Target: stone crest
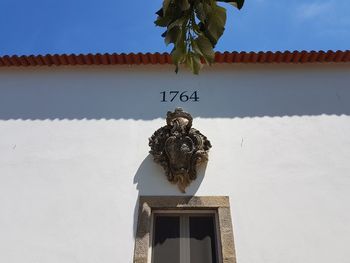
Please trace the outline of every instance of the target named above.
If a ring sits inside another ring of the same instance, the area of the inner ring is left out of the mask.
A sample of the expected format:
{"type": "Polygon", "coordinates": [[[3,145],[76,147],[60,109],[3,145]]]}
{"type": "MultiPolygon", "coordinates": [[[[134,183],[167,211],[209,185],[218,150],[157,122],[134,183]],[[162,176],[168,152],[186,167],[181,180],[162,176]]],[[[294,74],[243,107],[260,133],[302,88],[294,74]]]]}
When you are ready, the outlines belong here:
{"type": "Polygon", "coordinates": [[[168,112],[166,121],[167,125],[155,131],[151,138],[149,140],[149,146],[151,147],[150,154],[152,154],[155,162],[159,163],[164,169],[167,177],[170,182],[177,185],[182,192],[185,192],[185,188],[197,177],[197,166],[208,161],[208,152],[211,147],[210,141],[196,129],[192,128],[192,123],[193,119],[191,115],[180,108],[176,108],[174,112],[168,112]]]}

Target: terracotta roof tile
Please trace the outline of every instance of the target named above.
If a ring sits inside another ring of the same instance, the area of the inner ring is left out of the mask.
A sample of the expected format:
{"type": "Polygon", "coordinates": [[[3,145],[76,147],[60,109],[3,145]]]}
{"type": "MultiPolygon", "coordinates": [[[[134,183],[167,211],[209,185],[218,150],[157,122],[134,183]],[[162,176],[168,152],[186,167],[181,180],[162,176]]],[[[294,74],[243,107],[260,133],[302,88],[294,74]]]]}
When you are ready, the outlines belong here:
{"type": "MultiPolygon", "coordinates": [[[[77,55],[73,54],[68,55],[64,54],[60,55],[56,54],[52,55],[50,54],[44,55],[16,56],[18,55],[8,56],[9,55],[0,56],[0,67],[21,66],[50,66],[54,65],[58,66],[63,65],[95,65],[138,64],[171,64],[172,60],[170,54],[166,53],[161,54],[157,52],[158,53],[137,53],[123,54],[110,53],[100,54],[81,54],[77,55]]],[[[215,57],[215,62],[218,63],[327,63],[332,62],[337,63],[346,62],[350,62],[350,50],[342,51],[332,51],[330,50],[326,52],[322,51],[297,51],[273,52],[269,51],[265,52],[216,52],[215,57]]]]}

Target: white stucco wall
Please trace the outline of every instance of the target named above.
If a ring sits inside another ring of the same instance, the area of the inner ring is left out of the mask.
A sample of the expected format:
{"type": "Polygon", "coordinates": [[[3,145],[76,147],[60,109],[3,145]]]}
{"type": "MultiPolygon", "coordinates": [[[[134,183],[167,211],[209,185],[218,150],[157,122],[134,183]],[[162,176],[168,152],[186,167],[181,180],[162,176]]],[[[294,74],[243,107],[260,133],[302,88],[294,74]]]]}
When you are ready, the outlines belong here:
{"type": "Polygon", "coordinates": [[[0,69],[0,262],[13,263],[102,263],[132,262],[138,195],[181,195],[177,188],[167,182],[162,170],[148,154],[148,139],[154,131],[164,125],[166,111],[181,106],[195,117],[193,125],[209,138],[213,145],[208,166],[200,171],[200,177],[188,188],[187,195],[226,195],[230,197],[238,263],[310,263],[349,262],[350,224],[350,64],[345,64],[313,65],[218,65],[206,70],[199,76],[193,76],[183,71],[175,76],[172,66],[132,66],[5,68],[0,69]],[[201,101],[182,103],[162,103],[160,92],[171,90],[197,90],[201,101]]]}

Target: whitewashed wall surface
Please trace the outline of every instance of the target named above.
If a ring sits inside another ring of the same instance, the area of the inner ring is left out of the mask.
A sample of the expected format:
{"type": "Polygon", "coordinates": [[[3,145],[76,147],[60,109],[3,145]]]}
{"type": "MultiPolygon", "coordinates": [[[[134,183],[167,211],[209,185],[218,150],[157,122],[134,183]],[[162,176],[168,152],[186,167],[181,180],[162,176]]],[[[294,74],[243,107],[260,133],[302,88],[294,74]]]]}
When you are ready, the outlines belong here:
{"type": "Polygon", "coordinates": [[[350,258],[350,64],[311,64],[307,65],[217,65],[206,69],[197,77],[183,70],[176,75],[172,66],[109,66],[0,68],[0,263],[117,263],[132,262],[139,195],[181,195],[177,188],[167,182],[161,167],[154,163],[149,153],[148,139],[155,130],[165,125],[164,117],[167,111],[180,106],[193,115],[195,127],[209,138],[213,146],[207,166],[201,169],[199,177],[187,190],[186,194],[202,196],[217,195],[230,197],[235,242],[238,263],[349,263],[350,258]],[[200,101],[181,102],[177,98],[172,102],[161,102],[163,91],[197,92],[200,101]]]}

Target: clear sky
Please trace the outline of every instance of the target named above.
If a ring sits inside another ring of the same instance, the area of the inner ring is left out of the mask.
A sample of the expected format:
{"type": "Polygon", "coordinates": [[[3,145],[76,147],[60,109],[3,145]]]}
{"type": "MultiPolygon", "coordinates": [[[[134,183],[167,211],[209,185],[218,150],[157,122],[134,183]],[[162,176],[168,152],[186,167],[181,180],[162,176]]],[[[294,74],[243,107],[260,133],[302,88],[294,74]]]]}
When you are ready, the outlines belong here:
{"type": "MultiPolygon", "coordinates": [[[[155,13],[161,5],[161,0],[134,1],[106,0],[0,0],[0,55],[18,55],[66,53],[99,53],[159,52],[170,51],[172,46],[166,47],[160,35],[164,30],[154,26],[153,22],[156,17],[155,13]]],[[[224,5],[228,10],[228,18],[225,32],[216,48],[219,51],[318,50],[345,50],[350,49],[350,0],[246,0],[243,10],[239,11],[228,5],[224,5]]]]}

